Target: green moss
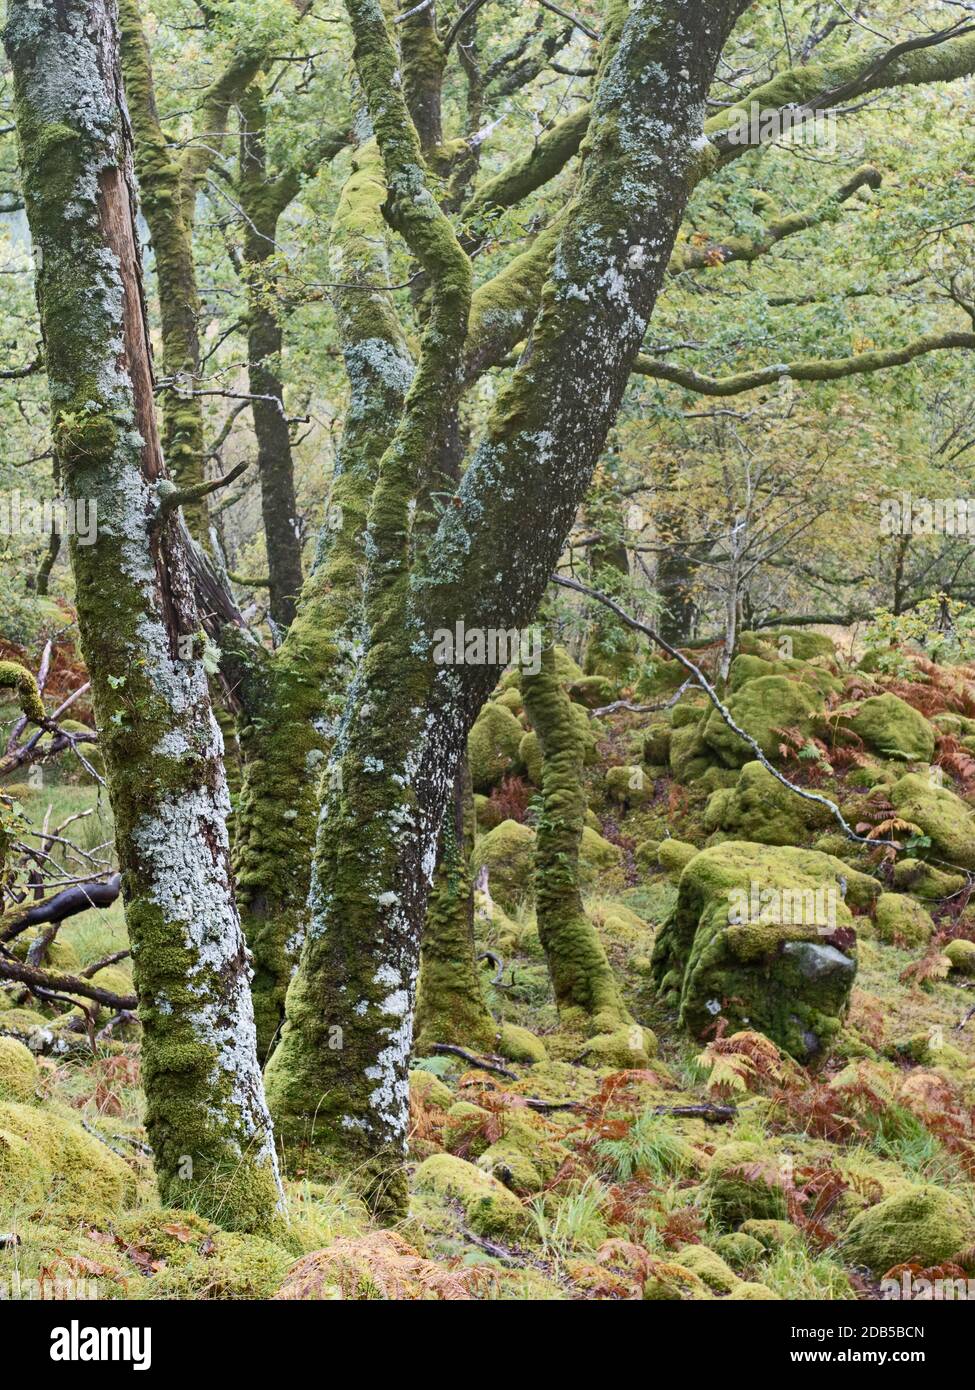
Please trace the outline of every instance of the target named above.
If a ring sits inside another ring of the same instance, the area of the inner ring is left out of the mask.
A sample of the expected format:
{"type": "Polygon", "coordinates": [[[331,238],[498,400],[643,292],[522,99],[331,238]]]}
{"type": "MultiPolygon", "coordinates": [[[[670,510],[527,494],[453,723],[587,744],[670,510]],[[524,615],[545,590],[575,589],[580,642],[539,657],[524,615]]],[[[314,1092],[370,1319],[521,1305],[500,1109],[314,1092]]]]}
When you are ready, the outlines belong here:
{"type": "Polygon", "coordinates": [[[607,798],[627,809],[632,806],[644,805],[652,800],[654,791],[653,783],[641,766],[613,766],[606,770],[605,779],[607,798]]]}
{"type": "Polygon", "coordinates": [[[653,724],[642,733],[642,751],[644,762],[654,766],[669,766],[670,760],[670,747],[673,731],[672,726],[665,722],[653,724]]]}
{"type": "Polygon", "coordinates": [[[884,893],[877,897],[875,923],[877,937],[885,943],[899,945],[906,948],[921,947],[927,944],[935,929],[930,916],[920,904],[910,897],[900,894],[884,893]]]}
{"type": "Polygon", "coordinates": [[[45,1201],[77,1205],[83,1209],[87,1203],[92,1212],[117,1210],[134,1191],[133,1171],[104,1144],[86,1132],[76,1120],[51,1108],[4,1101],[0,1106],[0,1190],[4,1203],[45,1201]]]}
{"type": "Polygon", "coordinates": [[[773,1252],[786,1246],[803,1243],[800,1231],[787,1220],[763,1218],[751,1218],[742,1223],[741,1233],[759,1243],[766,1252],[773,1252]]]}
{"type": "Polygon", "coordinates": [[[849,904],[858,897],[869,902],[880,886],[841,861],[811,851],[730,841],[701,852],[686,866],[680,880],[677,905],[658,933],[654,948],[653,973],[664,996],[679,1004],[681,1024],[700,1037],[719,1013],[737,1027],[747,1026],[763,1032],[801,1061],[824,1061],[845,1015],[857,963],[848,942],[832,933],[854,926],[849,904]]]}
{"type": "Polygon", "coordinates": [[[736,839],[775,845],[796,845],[806,840],[812,832],[835,822],[827,808],[798,796],[780,783],[758,760],[744,764],[734,789],[715,791],[709,800],[705,817],[705,825],[711,829],[719,829],[736,839]]]}
{"type": "Polygon", "coordinates": [[[930,762],[934,754],[936,735],[934,728],[923,715],[894,694],[887,693],[866,699],[850,722],[850,726],[866,747],[888,759],[906,762],[930,762]]]}
{"type": "Polygon", "coordinates": [[[527,1028],[508,1022],[503,1022],[499,1030],[497,1046],[501,1055],[511,1061],[537,1064],[547,1061],[548,1055],[545,1043],[527,1028]]]}
{"type": "Polygon", "coordinates": [[[736,1226],[753,1218],[784,1218],[787,1210],[786,1192],[776,1157],[760,1146],[749,1142],[731,1142],[716,1149],[702,1192],[713,1217],[722,1227],[736,1226]]]}
{"type": "MultiPolygon", "coordinates": [[[[775,760],[782,737],[778,730],[795,727],[805,736],[811,736],[816,716],[822,711],[822,700],[807,684],[784,676],[772,675],[751,680],[726,700],[728,711],[737,724],[755,739],[765,756],[775,760]]],[[[711,709],[701,733],[704,741],[721,762],[730,767],[741,766],[754,758],[753,751],[724,722],[717,710],[711,709]]]]}
{"type": "Polygon", "coordinates": [[[948,943],[944,950],[944,952],[951,964],[952,971],[964,976],[975,976],[975,941],[959,938],[948,943]]]}
{"type": "Polygon", "coordinates": [[[21,1042],[9,1037],[0,1036],[0,1101],[28,1102],[33,1098],[39,1082],[37,1066],[34,1056],[21,1042]]]}
{"type": "Polygon", "coordinates": [[[454,1102],[453,1092],[433,1073],[425,1070],[415,1069],[409,1072],[410,1098],[422,1104],[447,1110],[454,1102]]]}
{"type": "Polygon", "coordinates": [[[432,1192],[443,1198],[458,1200],[463,1207],[467,1221],[477,1234],[513,1241],[523,1238],[527,1230],[526,1213],[520,1201],[498,1179],[460,1158],[447,1154],[438,1154],[423,1161],[414,1174],[414,1187],[419,1192],[432,1192]]]}
{"type": "Polygon", "coordinates": [[[523,727],[507,707],[490,700],[483,708],[468,737],[468,758],[474,790],[484,793],[521,765],[519,748],[525,733],[523,727]]]}
{"type": "Polygon", "coordinates": [[[665,869],[672,881],[677,882],[686,866],[700,851],[697,846],[678,840],[669,838],[660,842],[657,853],[660,865],[665,869]]]}
{"type": "Polygon", "coordinates": [[[617,698],[618,693],[617,688],[611,680],[602,675],[587,675],[569,685],[569,695],[572,700],[587,709],[596,709],[609,704],[617,698]]]}
{"type": "Polygon", "coordinates": [[[975,830],[971,810],[961,798],[946,788],[933,784],[925,775],[910,773],[894,782],[887,794],[899,817],[917,825],[932,842],[932,853],[954,866],[964,869],[975,868],[975,830]]]}
{"type": "Polygon", "coordinates": [[[804,662],[818,658],[835,656],[836,651],[834,642],[827,635],[814,632],[806,628],[769,628],[759,632],[743,631],[738,638],[741,652],[754,652],[761,656],[770,649],[778,655],[785,649],[781,639],[788,639],[788,649],[793,659],[804,662]]]}
{"type": "Polygon", "coordinates": [[[28,718],[36,722],[45,719],[45,712],[36,681],[32,673],[16,661],[0,661],[0,688],[12,689],[16,692],[21,710],[28,718]]]}
{"type": "Polygon", "coordinates": [[[843,1236],[843,1252],[849,1262],[862,1265],[878,1276],[900,1263],[916,1262],[923,1266],[932,1266],[950,1260],[972,1244],[975,1234],[975,1221],[965,1205],[956,1197],[941,1188],[928,1185],[886,1199],[856,1216],[843,1236]]]}
{"type": "Polygon", "coordinates": [[[700,778],[708,769],[714,760],[714,752],[704,738],[706,720],[699,717],[696,721],[674,727],[669,746],[669,763],[672,776],[679,782],[685,784],[700,778]]]}
{"type": "Polygon", "coordinates": [[[779,1301],[781,1296],[773,1291],[765,1284],[757,1282],[740,1281],[727,1296],[729,1301],[779,1301]]]}
{"type": "Polygon", "coordinates": [[[682,1266],[695,1274],[715,1293],[724,1294],[730,1293],[740,1282],[734,1271],[716,1251],[702,1244],[684,1246],[677,1254],[676,1259],[682,1266]]]}
{"type": "Polygon", "coordinates": [[[894,886],[898,891],[905,892],[929,902],[937,902],[960,892],[966,887],[967,879],[963,874],[951,874],[915,858],[908,857],[898,861],[894,867],[894,886]]]}
{"type": "Polygon", "coordinates": [[[714,1242],[714,1251],[736,1272],[747,1271],[762,1260],[766,1253],[766,1248],[759,1240],[743,1231],[737,1231],[720,1236],[714,1242]]]}
{"type": "Polygon", "coordinates": [[[643,1300],[648,1301],[677,1301],[706,1299],[711,1295],[707,1285],[697,1274],[675,1261],[660,1264],[645,1282],[643,1289],[643,1300]]]}
{"type": "Polygon", "coordinates": [[[506,820],[476,841],[472,857],[472,874],[476,880],[482,869],[487,867],[489,891],[505,909],[514,910],[531,895],[533,885],[532,878],[535,844],[535,833],[529,826],[510,820],[506,820]]]}

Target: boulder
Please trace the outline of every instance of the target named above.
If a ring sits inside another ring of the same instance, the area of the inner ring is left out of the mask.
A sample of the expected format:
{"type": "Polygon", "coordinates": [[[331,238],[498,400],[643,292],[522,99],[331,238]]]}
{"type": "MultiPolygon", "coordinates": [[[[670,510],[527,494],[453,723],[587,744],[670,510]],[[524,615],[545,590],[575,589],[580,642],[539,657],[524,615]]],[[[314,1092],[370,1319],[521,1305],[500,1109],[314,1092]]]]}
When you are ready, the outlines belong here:
{"type": "Polygon", "coordinates": [[[975,1220],[963,1201],[941,1188],[929,1185],[891,1196],[857,1215],[850,1224],[843,1239],[844,1255],[848,1262],[864,1266],[879,1277],[896,1265],[913,1261],[926,1268],[947,1261],[975,1242],[975,1220]]]}
{"type": "Polygon", "coordinates": [[[891,692],[866,699],[850,722],[850,727],[869,749],[890,760],[909,762],[930,762],[934,754],[936,735],[935,727],[919,712],[891,692]]]}
{"type": "Polygon", "coordinates": [[[836,822],[827,807],[799,796],[781,784],[758,760],[745,763],[734,788],[715,791],[709,799],[705,813],[705,827],[711,830],[720,830],[738,839],[773,845],[796,845],[808,838],[811,833],[836,822]]]}
{"type": "Polygon", "coordinates": [[[929,914],[917,901],[907,895],[892,893],[881,893],[876,902],[875,927],[878,939],[888,944],[893,944],[908,948],[923,947],[934,933],[934,924],[929,914]]]}
{"type": "MultiPolygon", "coordinates": [[[[823,700],[806,683],[781,675],[769,675],[750,680],[727,699],[727,708],[735,723],[754,738],[766,758],[775,759],[782,736],[779,729],[796,728],[805,736],[811,736],[816,716],[823,712],[823,700]]],[[[754,759],[754,752],[725,722],[717,710],[712,708],[703,725],[702,738],[717,760],[730,767],[739,767],[754,759]]]]}
{"type": "Polygon", "coordinates": [[[899,818],[917,825],[932,842],[932,853],[937,857],[962,869],[975,869],[975,821],[970,807],[952,791],[932,783],[927,776],[911,773],[902,777],[889,788],[887,795],[899,818]]]}
{"type": "Polygon", "coordinates": [[[495,701],[489,701],[481,711],[468,736],[468,757],[474,790],[478,792],[488,791],[519,766],[519,747],[525,731],[510,709],[495,701]]]}

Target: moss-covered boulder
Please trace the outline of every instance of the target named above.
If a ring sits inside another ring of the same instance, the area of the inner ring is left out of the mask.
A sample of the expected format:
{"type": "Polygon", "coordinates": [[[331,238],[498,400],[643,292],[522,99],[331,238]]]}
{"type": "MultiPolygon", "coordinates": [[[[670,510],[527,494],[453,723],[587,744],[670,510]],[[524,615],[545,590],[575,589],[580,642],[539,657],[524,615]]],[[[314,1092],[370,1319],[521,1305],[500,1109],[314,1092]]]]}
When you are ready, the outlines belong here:
{"type": "Polygon", "coordinates": [[[531,895],[535,833],[530,827],[509,819],[504,821],[476,841],[472,857],[472,870],[475,880],[481,869],[487,867],[489,891],[506,910],[513,911],[531,895]]]}
{"type": "Polygon", "coordinates": [[[683,784],[688,784],[703,775],[715,760],[715,754],[703,737],[705,718],[698,716],[697,721],[674,726],[669,745],[669,764],[671,773],[675,780],[683,784]]]}
{"type": "Polygon", "coordinates": [[[731,1268],[738,1273],[750,1269],[765,1258],[767,1251],[760,1241],[742,1231],[736,1231],[718,1237],[714,1243],[714,1249],[731,1268]]]}
{"type": "Polygon", "coordinates": [[[906,895],[893,893],[882,893],[876,901],[875,926],[877,938],[888,944],[893,944],[908,948],[920,947],[927,944],[934,932],[934,924],[928,912],[914,899],[906,895]]]}
{"type": "Polygon", "coordinates": [[[728,691],[734,693],[749,681],[760,677],[787,674],[803,681],[822,696],[832,693],[839,693],[843,688],[842,681],[824,668],[812,665],[805,661],[785,658],[775,661],[766,660],[758,656],[740,653],[731,664],[728,680],[728,691]]]}
{"type": "Polygon", "coordinates": [[[936,731],[930,722],[918,711],[894,694],[887,693],[866,699],[850,721],[850,727],[867,748],[890,760],[908,762],[930,762],[935,750],[936,731]]]}
{"type": "Polygon", "coordinates": [[[0,1200],[4,1206],[52,1201],[86,1210],[93,1221],[106,1211],[116,1212],[134,1188],[133,1174],[126,1164],[71,1116],[46,1106],[0,1101],[0,1200]]]}
{"type": "Polygon", "coordinates": [[[671,838],[660,841],[657,851],[658,861],[673,882],[678,882],[687,864],[700,852],[697,846],[690,843],[671,838]]]}
{"type": "Polygon", "coordinates": [[[856,968],[853,901],[871,902],[880,885],[841,861],[814,851],[729,841],[699,852],[686,866],[680,879],[677,904],[656,935],[652,970],[662,997],[678,1006],[681,1024],[700,1037],[722,1016],[733,1029],[749,1027],[764,1033],[802,1062],[823,1061],[845,1015],[856,968]]]}
{"type": "Polygon", "coordinates": [[[964,1202],[940,1187],[927,1185],[887,1198],[857,1215],[850,1224],[843,1239],[844,1256],[851,1263],[863,1265],[878,1277],[899,1263],[914,1262],[926,1267],[948,1261],[975,1242],[975,1220],[964,1202]]]}
{"type": "Polygon", "coordinates": [[[605,775],[605,786],[608,800],[626,809],[646,804],[653,798],[654,784],[640,765],[625,765],[607,768],[605,775]]]}
{"type": "Polygon", "coordinates": [[[0,1036],[0,1101],[28,1102],[33,1098],[38,1085],[38,1069],[34,1056],[21,1042],[9,1037],[0,1036]]]}
{"type": "MultiPolygon", "coordinates": [[[[816,718],[823,710],[822,698],[804,682],[778,674],[750,680],[727,699],[727,708],[736,724],[755,739],[764,755],[773,761],[783,738],[778,729],[795,728],[806,737],[812,735],[816,718]]],[[[718,761],[729,767],[739,767],[754,759],[753,750],[727,725],[717,710],[712,708],[703,726],[702,737],[718,761]]]]}
{"type": "Polygon", "coordinates": [[[800,1231],[787,1220],[770,1218],[751,1218],[741,1224],[741,1233],[757,1241],[765,1251],[770,1253],[787,1246],[803,1243],[800,1231]]]}
{"type": "Polygon", "coordinates": [[[670,747],[673,730],[671,725],[666,722],[658,722],[650,725],[642,734],[642,755],[643,761],[652,766],[668,766],[670,759],[670,747]]]}
{"type": "Polygon", "coordinates": [[[897,862],[894,867],[893,876],[894,886],[898,891],[910,894],[927,902],[937,902],[960,892],[966,887],[967,879],[965,875],[948,873],[919,859],[908,857],[897,862]]]}
{"type": "Polygon", "coordinates": [[[953,792],[935,784],[925,775],[911,772],[893,783],[887,794],[899,818],[917,825],[932,842],[932,854],[962,869],[975,869],[975,824],[971,808],[953,792]]]}
{"type": "Polygon", "coordinates": [[[758,760],[743,765],[734,788],[713,792],[704,814],[707,829],[723,831],[737,839],[772,845],[798,845],[816,831],[836,822],[827,807],[799,796],[780,783],[758,760]]]}
{"type": "Polygon", "coordinates": [[[482,793],[488,791],[519,766],[519,747],[525,732],[523,727],[511,710],[495,701],[489,701],[481,711],[468,736],[468,758],[474,790],[482,793]]]}
{"type": "Polygon", "coordinates": [[[710,1213],[719,1226],[728,1228],[755,1217],[785,1218],[787,1210],[786,1185],[784,1181],[781,1162],[776,1155],[751,1142],[734,1141],[723,1145],[716,1150],[703,1187],[703,1195],[710,1213]]]}
{"type": "Polygon", "coordinates": [[[611,680],[601,675],[588,675],[572,682],[569,687],[570,699],[588,709],[595,709],[612,703],[617,697],[617,689],[611,680]]]}
{"type": "Polygon", "coordinates": [[[757,631],[744,630],[739,636],[739,649],[744,652],[755,652],[760,655],[766,654],[770,648],[781,659],[793,658],[802,661],[808,661],[824,657],[833,658],[836,653],[835,644],[830,637],[807,628],[784,627],[757,631]]]}
{"type": "Polygon", "coordinates": [[[677,1254],[677,1259],[681,1266],[692,1271],[714,1292],[720,1294],[728,1293],[740,1282],[734,1271],[716,1251],[703,1244],[684,1246],[677,1254]]]}
{"type": "Polygon", "coordinates": [[[945,948],[944,953],[950,963],[953,973],[966,976],[975,976],[975,941],[960,938],[949,942],[945,948]]]}
{"type": "Polygon", "coordinates": [[[583,829],[580,845],[580,875],[584,884],[592,884],[602,877],[619,869],[622,863],[623,853],[619,846],[612,843],[587,824],[583,829]]]}
{"type": "Polygon", "coordinates": [[[431,1192],[443,1198],[459,1201],[469,1224],[478,1235],[516,1241],[524,1236],[527,1225],[526,1214],[519,1199],[497,1178],[462,1159],[449,1154],[438,1154],[428,1158],[417,1167],[413,1185],[418,1192],[431,1192]]]}
{"type": "Polygon", "coordinates": [[[542,774],[543,762],[541,745],[537,735],[533,730],[525,733],[519,744],[518,753],[519,761],[533,785],[540,788],[542,783],[542,774]]]}
{"type": "Polygon", "coordinates": [[[547,1050],[543,1041],[528,1029],[510,1022],[505,1022],[500,1025],[498,1040],[498,1050],[502,1056],[511,1061],[533,1064],[545,1062],[548,1056],[547,1050]]]}

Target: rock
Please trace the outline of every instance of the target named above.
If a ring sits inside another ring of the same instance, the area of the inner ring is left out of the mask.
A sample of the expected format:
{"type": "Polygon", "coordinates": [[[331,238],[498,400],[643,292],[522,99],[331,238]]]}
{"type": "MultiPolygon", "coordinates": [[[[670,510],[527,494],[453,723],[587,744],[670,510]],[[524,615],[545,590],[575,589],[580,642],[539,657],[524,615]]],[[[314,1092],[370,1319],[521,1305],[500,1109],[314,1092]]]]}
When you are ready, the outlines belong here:
{"type": "Polygon", "coordinates": [[[813,851],[729,841],[700,852],[686,865],[680,879],[677,904],[657,934],[653,955],[653,973],[664,999],[679,1006],[680,1022],[696,1036],[703,1036],[720,1013],[734,1030],[749,1027],[765,1034],[806,1064],[823,1062],[846,1012],[855,971],[855,954],[850,938],[856,927],[850,908],[855,899],[868,902],[879,892],[879,884],[840,861],[813,851]]]}
{"type": "Polygon", "coordinates": [[[588,825],[583,828],[580,846],[580,874],[584,883],[592,883],[601,876],[620,868],[623,856],[621,848],[610,842],[588,825]]]}
{"type": "Polygon", "coordinates": [[[39,1082],[37,1065],[33,1054],[20,1042],[12,1038],[0,1036],[0,1101],[29,1102],[33,1098],[39,1082]]]}
{"type": "Polygon", "coordinates": [[[827,635],[815,632],[808,628],[787,628],[764,629],[759,632],[744,630],[739,636],[739,649],[744,652],[756,652],[761,655],[770,649],[781,659],[792,658],[801,661],[808,661],[821,657],[834,657],[836,653],[835,643],[827,635]]]}
{"type": "Polygon", "coordinates": [[[787,1220],[753,1218],[742,1223],[741,1233],[755,1240],[769,1253],[785,1246],[803,1243],[800,1231],[787,1220]]]}
{"type": "Polygon", "coordinates": [[[428,1106],[434,1106],[445,1111],[449,1109],[454,1102],[453,1092],[434,1073],[421,1069],[410,1069],[408,1076],[410,1095],[411,1100],[418,1101],[428,1106]]]}
{"type": "Polygon", "coordinates": [[[715,791],[708,802],[705,814],[705,827],[712,830],[719,829],[737,839],[773,845],[798,845],[815,830],[836,823],[828,808],[799,796],[781,784],[758,760],[744,763],[734,789],[715,791]]]}
{"type": "Polygon", "coordinates": [[[659,843],[657,853],[658,861],[673,881],[678,881],[686,865],[700,852],[696,845],[669,838],[659,843]]]}
{"type": "Polygon", "coordinates": [[[975,976],[975,942],[961,938],[950,941],[945,948],[944,953],[950,962],[953,972],[968,976],[975,976]]]}
{"type": "Polygon", "coordinates": [[[525,730],[509,709],[495,701],[489,701],[480,713],[468,736],[468,757],[474,791],[483,793],[488,791],[519,766],[519,749],[525,730]]]}
{"type": "Polygon", "coordinates": [[[723,1294],[729,1293],[740,1282],[734,1271],[716,1251],[702,1244],[684,1246],[677,1254],[676,1259],[681,1266],[695,1274],[710,1288],[716,1293],[723,1294]]]}
{"type": "Polygon", "coordinates": [[[103,1211],[116,1212],[135,1187],[133,1175],[127,1164],[70,1116],[60,1114],[55,1108],[14,1102],[0,1102],[0,1187],[5,1205],[44,1203],[56,1195],[59,1204],[76,1204],[94,1222],[103,1211]]]}
{"type": "Polygon", "coordinates": [[[635,1024],[616,1029],[612,1032],[600,1033],[586,1039],[582,1049],[586,1066],[594,1068],[610,1067],[616,1070],[645,1068],[657,1051],[657,1039],[651,1030],[635,1024]]]}
{"type": "Polygon", "coordinates": [[[774,662],[754,655],[741,654],[734,659],[729,671],[728,690],[733,693],[749,681],[764,676],[790,674],[803,681],[819,694],[824,696],[830,693],[839,693],[843,688],[842,681],[821,667],[814,666],[805,661],[785,658],[774,662]]]}
{"type": "Polygon", "coordinates": [[[608,800],[616,803],[625,808],[642,805],[652,800],[654,791],[654,784],[640,765],[609,767],[605,774],[605,782],[608,800]]]}
{"type": "Polygon", "coordinates": [[[595,709],[612,703],[617,697],[617,689],[607,677],[599,675],[589,675],[574,681],[569,685],[569,695],[572,700],[588,709],[595,709]]]}
{"type": "Polygon", "coordinates": [[[741,1231],[721,1235],[714,1243],[714,1249],[734,1271],[740,1271],[748,1268],[763,1260],[767,1252],[764,1246],[759,1240],[741,1231]]]}
{"type": "MultiPolygon", "coordinates": [[[[782,728],[796,728],[805,736],[812,736],[815,717],[822,712],[823,700],[803,682],[774,674],[750,680],[726,700],[728,711],[737,724],[755,739],[764,755],[771,760],[777,756],[782,736],[776,731],[782,728]]],[[[724,721],[716,709],[712,709],[704,723],[701,737],[719,761],[730,767],[739,767],[754,759],[754,752],[724,721]]]]}
{"type": "Polygon", "coordinates": [[[544,1043],[528,1029],[509,1022],[505,1022],[500,1025],[498,1041],[498,1049],[501,1055],[511,1061],[534,1064],[546,1061],[548,1054],[544,1043]]]}
{"type": "Polygon", "coordinates": [[[886,943],[907,947],[920,947],[926,945],[935,930],[933,921],[925,909],[911,897],[901,894],[883,893],[878,897],[876,905],[875,928],[878,939],[886,943]]]}
{"type": "Polygon", "coordinates": [[[648,764],[656,766],[661,765],[668,766],[670,759],[670,747],[673,731],[672,726],[665,722],[652,724],[643,732],[642,741],[642,752],[643,760],[648,764]]]}
{"type": "Polygon", "coordinates": [[[910,773],[899,779],[889,788],[887,795],[899,818],[916,824],[932,842],[932,854],[962,869],[975,869],[975,828],[971,808],[959,797],[949,789],[935,785],[925,775],[910,773]]]}
{"type": "Polygon", "coordinates": [[[888,759],[906,762],[930,762],[934,754],[936,735],[935,727],[919,712],[891,692],[866,699],[850,722],[850,727],[868,748],[888,759]]]}
{"type": "Polygon", "coordinates": [[[929,1185],[889,1197],[857,1215],[850,1224],[843,1239],[844,1254],[848,1262],[865,1266],[879,1277],[898,1263],[915,1262],[926,1267],[948,1261],[975,1241],[975,1219],[962,1201],[942,1188],[929,1185]]]}
{"type": "Polygon", "coordinates": [[[717,1148],[702,1189],[711,1214],[722,1227],[738,1226],[743,1221],[758,1217],[784,1218],[787,1210],[785,1187],[779,1180],[779,1165],[776,1155],[751,1142],[731,1142],[717,1148]]]}
{"type": "Polygon", "coordinates": [[[437,1154],[428,1158],[417,1168],[414,1178],[415,1190],[433,1192],[439,1196],[459,1200],[472,1229],[481,1236],[517,1240],[525,1235],[527,1227],[526,1213],[520,1201],[500,1180],[462,1159],[449,1154],[437,1154]]]}
{"type": "Polygon", "coordinates": [[[676,781],[686,784],[701,776],[709,768],[715,756],[703,738],[704,720],[673,727],[669,750],[669,764],[672,775],[676,781]]]}
{"type": "Polygon", "coordinates": [[[472,872],[475,880],[482,867],[487,866],[489,891],[506,910],[513,911],[533,893],[532,879],[535,833],[530,827],[509,819],[504,821],[476,841],[472,857],[472,872]]]}
{"type": "Polygon", "coordinates": [[[965,888],[967,881],[964,875],[947,873],[920,860],[908,857],[899,861],[894,866],[893,880],[895,888],[901,892],[907,892],[928,902],[936,902],[960,892],[965,888]]]}

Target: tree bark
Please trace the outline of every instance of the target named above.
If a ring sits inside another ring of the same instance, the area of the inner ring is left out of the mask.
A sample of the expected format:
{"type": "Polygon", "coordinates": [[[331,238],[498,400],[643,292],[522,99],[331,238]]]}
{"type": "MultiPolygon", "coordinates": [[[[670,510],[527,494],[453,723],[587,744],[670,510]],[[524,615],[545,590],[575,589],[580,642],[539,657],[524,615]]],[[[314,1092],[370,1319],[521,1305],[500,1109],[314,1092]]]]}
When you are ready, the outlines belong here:
{"type": "Polygon", "coordinates": [[[159,495],[168,487],[154,413],[151,361],[142,290],[127,117],[122,96],[113,0],[65,0],[39,7],[30,0],[12,0],[4,39],[15,77],[15,111],[26,205],[38,266],[36,286],[49,376],[55,450],[68,496],[97,506],[97,537],[91,546],[71,545],[82,649],[89,671],[110,792],[143,1031],[142,1071],[147,1100],[146,1122],[163,1202],[199,1209],[226,1226],[253,1231],[272,1223],[281,1195],[256,1049],[245,950],[233,892],[226,827],[229,802],[202,656],[199,624],[178,517],[159,511],[159,495]]]}

